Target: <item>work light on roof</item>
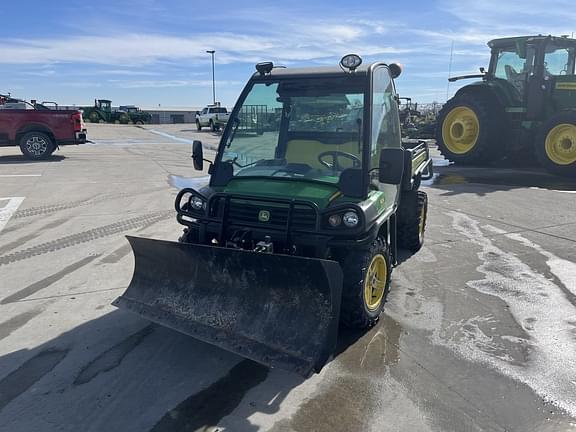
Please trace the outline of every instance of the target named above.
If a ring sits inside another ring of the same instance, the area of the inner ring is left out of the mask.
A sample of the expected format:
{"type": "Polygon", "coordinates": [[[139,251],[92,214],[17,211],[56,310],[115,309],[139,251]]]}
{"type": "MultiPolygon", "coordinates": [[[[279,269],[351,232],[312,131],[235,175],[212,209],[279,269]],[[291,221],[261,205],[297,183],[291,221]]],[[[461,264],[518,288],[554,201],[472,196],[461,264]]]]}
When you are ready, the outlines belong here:
{"type": "Polygon", "coordinates": [[[340,62],[341,67],[347,69],[351,72],[358,68],[362,63],[362,61],[361,57],[355,54],[348,54],[343,57],[340,62]]]}

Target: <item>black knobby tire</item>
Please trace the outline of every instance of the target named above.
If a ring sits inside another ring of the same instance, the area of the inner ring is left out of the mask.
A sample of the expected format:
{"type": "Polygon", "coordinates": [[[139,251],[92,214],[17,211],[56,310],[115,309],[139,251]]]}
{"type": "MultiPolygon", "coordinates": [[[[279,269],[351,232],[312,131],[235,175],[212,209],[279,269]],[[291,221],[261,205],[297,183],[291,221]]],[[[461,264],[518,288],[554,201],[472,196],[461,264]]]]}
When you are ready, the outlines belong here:
{"type": "Polygon", "coordinates": [[[21,137],[19,145],[22,153],[26,158],[34,160],[41,160],[46,159],[55,151],[56,147],[50,136],[45,133],[32,131],[25,134],[21,137]]]}
{"type": "Polygon", "coordinates": [[[348,252],[340,260],[344,276],[340,320],[341,324],[348,328],[363,329],[370,327],[376,323],[383,309],[390,287],[390,277],[392,269],[390,255],[388,247],[385,241],[378,237],[369,247],[361,248],[356,248],[348,252]],[[386,266],[386,270],[385,286],[380,304],[375,308],[371,310],[367,305],[364,293],[365,283],[369,267],[373,260],[378,255],[383,256],[386,266]]]}
{"type": "Polygon", "coordinates": [[[505,132],[504,113],[497,103],[484,96],[464,93],[448,101],[441,110],[438,116],[436,132],[436,139],[439,150],[444,157],[456,164],[467,165],[472,165],[489,163],[502,156],[503,152],[499,147],[500,143],[504,142],[504,136],[505,132]],[[474,145],[462,153],[457,152],[444,140],[444,124],[448,116],[457,108],[467,108],[474,112],[479,124],[478,135],[474,145]]]}
{"type": "Polygon", "coordinates": [[[535,154],[540,164],[549,172],[553,174],[572,178],[576,178],[576,161],[570,162],[576,152],[576,111],[560,113],[549,119],[542,127],[535,141],[535,154]],[[564,134],[561,129],[556,133],[557,128],[563,128],[568,130],[564,134]],[[551,141],[547,143],[550,134],[551,141]],[[556,139],[553,139],[555,135],[556,139]]]}
{"type": "Polygon", "coordinates": [[[202,128],[201,124],[199,120],[196,120],[196,123],[197,131],[201,131],[202,129],[202,128]]]}
{"type": "Polygon", "coordinates": [[[423,245],[427,219],[428,201],[427,194],[422,191],[411,190],[402,194],[399,211],[398,230],[398,244],[399,248],[407,250],[414,253],[420,250],[423,245]]]}

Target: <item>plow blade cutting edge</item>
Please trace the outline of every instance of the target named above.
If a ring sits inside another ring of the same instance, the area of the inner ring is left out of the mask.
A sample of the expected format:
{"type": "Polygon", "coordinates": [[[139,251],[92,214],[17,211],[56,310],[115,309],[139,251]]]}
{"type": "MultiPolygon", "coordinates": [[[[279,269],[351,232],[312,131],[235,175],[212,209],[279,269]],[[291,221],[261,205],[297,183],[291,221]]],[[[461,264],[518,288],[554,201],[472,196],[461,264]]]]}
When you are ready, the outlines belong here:
{"type": "Polygon", "coordinates": [[[305,376],[322,368],[334,351],[337,337],[342,283],[342,272],[339,264],[333,261],[263,253],[132,237],[128,237],[135,256],[135,268],[133,278],[125,293],[114,301],[113,305],[130,310],[150,320],[271,367],[276,367],[293,371],[305,376]]]}

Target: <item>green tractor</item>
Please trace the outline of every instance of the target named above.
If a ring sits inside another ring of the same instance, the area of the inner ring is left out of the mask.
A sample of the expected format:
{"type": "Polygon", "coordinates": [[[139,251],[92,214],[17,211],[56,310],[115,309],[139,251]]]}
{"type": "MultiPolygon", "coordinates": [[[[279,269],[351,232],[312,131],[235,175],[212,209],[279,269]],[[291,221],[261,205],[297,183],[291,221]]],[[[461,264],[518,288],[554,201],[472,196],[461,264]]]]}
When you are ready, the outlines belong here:
{"type": "MultiPolygon", "coordinates": [[[[177,221],[186,227],[179,242],[129,237],[135,256],[135,269],[129,288],[113,303],[146,318],[271,367],[279,367],[307,375],[322,368],[334,352],[339,325],[363,329],[372,326],[381,314],[389,291],[392,268],[398,263],[398,248],[416,252],[423,246],[427,209],[427,195],[418,190],[421,180],[432,177],[432,164],[426,142],[418,141],[402,144],[395,79],[401,72],[399,65],[379,63],[363,66],[359,56],[347,55],[337,67],[289,69],[261,62],[238,99],[222,136],[214,162],[209,161],[210,184],[199,189],[185,188],[176,196],[177,221]],[[240,115],[253,105],[266,106],[258,112],[267,117],[261,121],[240,115]],[[254,124],[262,124],[261,134],[243,133],[254,124]]],[[[201,141],[194,141],[192,158],[196,169],[203,170],[204,161],[201,141]]]]}
{"type": "Polygon", "coordinates": [[[100,99],[95,99],[93,107],[86,107],[82,108],[83,114],[84,119],[92,123],[110,123],[113,115],[111,105],[112,102],[110,100],[100,99]]]}
{"type": "Polygon", "coordinates": [[[491,40],[488,45],[491,49],[491,58],[488,70],[480,69],[481,74],[450,78],[450,82],[470,78],[482,79],[458,90],[454,97],[445,104],[439,115],[436,136],[440,152],[449,160],[457,164],[481,164],[488,163],[505,156],[513,160],[526,159],[534,156],[545,169],[554,174],[576,178],[576,77],[575,72],[576,40],[566,37],[540,36],[527,36],[491,40]]]}
{"type": "Polygon", "coordinates": [[[84,118],[93,123],[135,124],[142,125],[150,122],[151,118],[150,114],[141,110],[137,107],[133,105],[120,106],[117,111],[112,111],[112,103],[110,100],[102,99],[95,99],[94,106],[82,108],[84,118]]]}

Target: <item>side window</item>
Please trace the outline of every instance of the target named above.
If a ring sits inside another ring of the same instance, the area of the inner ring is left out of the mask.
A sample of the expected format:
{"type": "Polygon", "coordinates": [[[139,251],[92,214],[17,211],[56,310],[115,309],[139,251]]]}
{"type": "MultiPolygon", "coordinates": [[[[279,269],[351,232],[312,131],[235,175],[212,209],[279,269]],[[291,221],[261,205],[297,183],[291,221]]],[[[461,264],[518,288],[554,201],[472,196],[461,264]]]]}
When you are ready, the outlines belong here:
{"type": "Polygon", "coordinates": [[[498,61],[495,73],[496,78],[504,79],[510,81],[517,75],[521,73],[527,73],[528,71],[526,67],[526,59],[522,59],[515,51],[501,51],[498,56],[498,61]]]}
{"type": "Polygon", "coordinates": [[[535,53],[534,47],[528,46],[523,50],[519,51],[516,47],[503,49],[499,52],[497,62],[495,73],[495,77],[506,80],[516,88],[519,94],[520,98],[524,98],[525,88],[528,78],[533,73],[533,69],[535,53]]]}
{"type": "Polygon", "coordinates": [[[373,77],[372,100],[372,132],[371,155],[371,168],[377,168],[379,164],[379,156],[381,148],[390,147],[399,147],[401,144],[401,137],[399,120],[398,105],[395,96],[394,86],[387,68],[381,67],[375,71],[373,77]]]}
{"type": "Polygon", "coordinates": [[[201,113],[201,115],[203,115],[207,114],[207,108],[204,108],[201,113]]]}
{"type": "Polygon", "coordinates": [[[562,75],[574,75],[574,67],[572,63],[571,49],[552,46],[548,46],[546,50],[544,61],[544,74],[557,76],[562,75]]]}

